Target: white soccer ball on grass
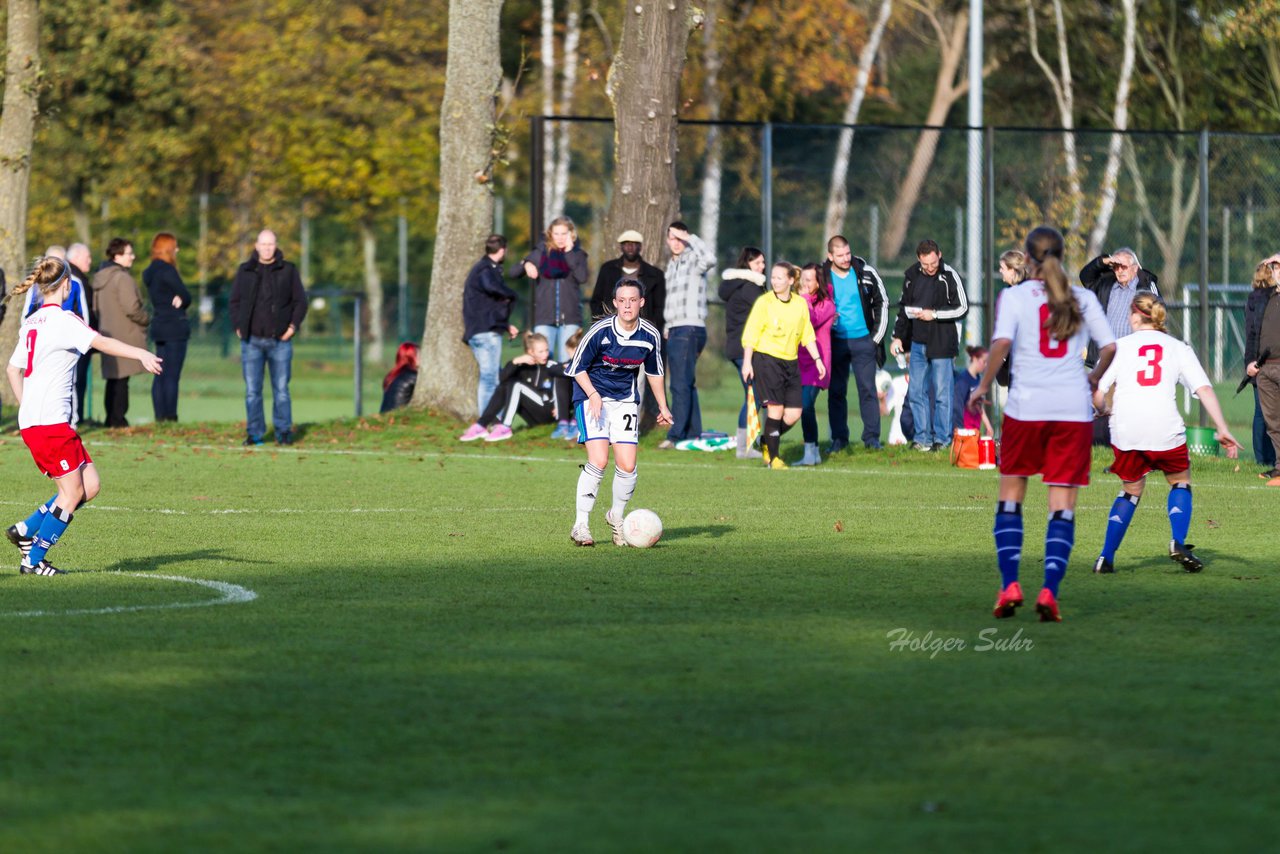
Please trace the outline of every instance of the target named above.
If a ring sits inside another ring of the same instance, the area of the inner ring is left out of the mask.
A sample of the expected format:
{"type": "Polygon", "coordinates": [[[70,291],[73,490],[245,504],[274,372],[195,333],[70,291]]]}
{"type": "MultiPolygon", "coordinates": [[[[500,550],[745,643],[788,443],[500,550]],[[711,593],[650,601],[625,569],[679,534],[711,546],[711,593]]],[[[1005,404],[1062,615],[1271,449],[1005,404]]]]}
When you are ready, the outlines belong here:
{"type": "Polygon", "coordinates": [[[623,537],[630,546],[637,548],[648,548],[659,541],[663,533],[663,525],[657,514],[647,509],[637,509],[627,514],[623,521],[623,537]]]}

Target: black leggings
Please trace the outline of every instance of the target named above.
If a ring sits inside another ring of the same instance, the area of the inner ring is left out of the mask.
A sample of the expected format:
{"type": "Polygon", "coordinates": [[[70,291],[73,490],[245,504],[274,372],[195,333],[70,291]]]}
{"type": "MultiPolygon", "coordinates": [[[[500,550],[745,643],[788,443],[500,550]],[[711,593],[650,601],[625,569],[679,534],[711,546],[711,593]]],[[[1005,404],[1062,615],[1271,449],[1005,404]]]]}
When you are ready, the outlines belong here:
{"type": "Polygon", "coordinates": [[[498,386],[477,422],[487,428],[499,420],[510,428],[517,414],[523,417],[530,426],[549,424],[555,421],[554,399],[548,400],[527,385],[509,379],[498,386]]]}

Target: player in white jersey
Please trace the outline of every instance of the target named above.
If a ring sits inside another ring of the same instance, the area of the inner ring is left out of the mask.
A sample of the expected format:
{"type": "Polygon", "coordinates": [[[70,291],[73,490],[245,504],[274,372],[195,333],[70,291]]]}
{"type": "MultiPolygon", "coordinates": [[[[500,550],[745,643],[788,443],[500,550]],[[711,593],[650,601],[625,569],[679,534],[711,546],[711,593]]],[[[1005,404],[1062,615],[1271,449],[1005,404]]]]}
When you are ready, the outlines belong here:
{"type": "Polygon", "coordinates": [[[162,361],[148,351],[97,333],[75,314],[62,308],[72,285],[65,260],[48,256],[37,261],[31,274],[10,293],[9,299],[36,288],[42,299],[40,308],[22,322],[17,347],[8,362],[7,376],[19,404],[18,421],[21,434],[39,469],[57,482],[58,493],[36,509],[32,515],[7,529],[6,535],[22,552],[20,573],[46,576],[64,573],[45,560],[45,555],[64,533],[78,507],[98,495],[101,480],[78,435],[70,425],[76,366],[80,356],[93,348],[109,355],[139,360],[148,371],[159,375],[162,361]]]}
{"type": "Polygon", "coordinates": [[[638,315],[644,303],[644,285],[636,278],[624,277],[615,284],[613,302],[615,314],[596,322],[582,339],[565,371],[575,382],[573,398],[579,426],[579,442],[585,444],[588,458],[578,479],[575,522],[570,539],[578,546],[594,546],[588,524],[612,445],[615,473],[612,486],[612,507],[606,514],[614,545],[626,546],[621,527],[627,503],[635,491],[641,376],[645,377],[659,411],[656,423],[670,425],[673,419],[666,403],[661,356],[662,333],[638,315]]]}
{"type": "Polygon", "coordinates": [[[1062,266],[1064,246],[1061,233],[1044,225],[1029,233],[1026,240],[1028,280],[1001,293],[987,368],[968,404],[973,412],[983,403],[1007,356],[1016,364],[1003,422],[1000,466],[1001,480],[993,533],[1002,584],[993,613],[997,618],[1012,617],[1023,599],[1018,576],[1023,540],[1022,506],[1029,476],[1040,474],[1048,487],[1049,518],[1046,530],[1043,587],[1035,605],[1041,621],[1062,621],[1056,599],[1074,541],[1074,511],[1078,488],[1089,484],[1093,411],[1090,394],[1115,354],[1115,340],[1095,294],[1083,288],[1070,286],[1062,266]],[[1099,361],[1091,374],[1081,359],[1090,338],[1099,346],[1099,361]]]}
{"type": "Polygon", "coordinates": [[[1100,381],[1093,400],[1100,412],[1106,408],[1106,393],[1115,388],[1110,411],[1111,438],[1115,460],[1110,470],[1122,480],[1122,488],[1111,509],[1103,547],[1094,567],[1095,573],[1113,574],[1115,554],[1122,541],[1142,495],[1148,473],[1161,470],[1170,486],[1167,507],[1172,536],[1168,555],[1190,572],[1199,572],[1204,563],[1192,552],[1193,546],[1185,543],[1192,514],[1190,464],[1183,421],[1176,404],[1177,385],[1181,383],[1198,397],[1216,427],[1215,437],[1227,450],[1229,458],[1237,457],[1239,444],[1227,427],[1217,398],[1208,377],[1191,347],[1165,333],[1166,308],[1153,294],[1141,294],[1134,298],[1129,321],[1134,333],[1118,340],[1116,357],[1100,381]]]}

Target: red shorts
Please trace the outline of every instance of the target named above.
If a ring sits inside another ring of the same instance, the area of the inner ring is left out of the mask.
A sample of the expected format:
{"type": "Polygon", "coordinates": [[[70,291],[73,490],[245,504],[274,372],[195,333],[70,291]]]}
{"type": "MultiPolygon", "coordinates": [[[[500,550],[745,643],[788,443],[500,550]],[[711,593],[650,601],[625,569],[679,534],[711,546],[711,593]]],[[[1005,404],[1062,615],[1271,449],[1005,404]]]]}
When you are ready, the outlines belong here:
{"type": "Polygon", "coordinates": [[[1121,450],[1113,446],[1114,462],[1110,470],[1124,482],[1135,482],[1141,480],[1154,469],[1166,474],[1174,474],[1187,471],[1190,467],[1187,445],[1185,443],[1176,448],[1161,451],[1121,450]]]}
{"type": "Polygon", "coordinates": [[[78,435],[69,424],[39,425],[21,430],[21,436],[28,447],[39,469],[48,476],[55,479],[75,471],[92,462],[78,435]]]}
{"type": "Polygon", "coordinates": [[[1025,477],[1041,474],[1046,484],[1061,486],[1088,486],[1093,428],[1092,422],[1043,421],[1020,421],[1006,416],[1003,422],[1000,452],[1000,471],[1002,475],[1025,477]]]}

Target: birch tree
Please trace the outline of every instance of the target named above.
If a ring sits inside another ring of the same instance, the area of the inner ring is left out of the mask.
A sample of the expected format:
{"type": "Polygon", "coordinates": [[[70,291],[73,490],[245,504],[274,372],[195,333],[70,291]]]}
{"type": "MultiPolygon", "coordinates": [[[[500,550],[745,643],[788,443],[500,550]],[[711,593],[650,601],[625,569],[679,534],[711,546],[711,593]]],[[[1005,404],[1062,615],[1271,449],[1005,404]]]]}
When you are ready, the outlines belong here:
{"type": "Polygon", "coordinates": [[[460,417],[474,417],[477,365],[462,340],[462,295],[466,274],[482,250],[493,221],[492,172],[499,153],[495,148],[497,121],[495,103],[502,76],[499,58],[501,0],[450,0],[446,76],[440,123],[440,192],[429,301],[421,348],[422,361],[432,369],[421,373],[411,402],[418,407],[430,406],[460,417]]]}
{"type": "MultiPolygon", "coordinates": [[[[1090,258],[1100,255],[1116,204],[1117,182],[1124,142],[1124,134],[1114,132],[1110,139],[1107,158],[1100,187],[1101,204],[1088,243],[1087,253],[1090,258]]],[[[1136,5],[1137,0],[1121,0],[1124,16],[1121,69],[1117,83],[1111,126],[1118,131],[1128,130],[1130,89],[1135,61],[1135,49],[1137,24],[1136,5]]]]}
{"type": "MultiPolygon", "coordinates": [[[[720,127],[713,123],[707,128],[705,165],[700,194],[700,211],[698,233],[713,253],[718,255],[718,239],[723,171],[723,140],[720,127]]],[[[718,31],[717,22],[720,0],[708,0],[702,31],[705,75],[703,83],[703,94],[710,122],[718,122],[721,118],[722,99],[720,92],[719,75],[722,65],[722,59],[717,39],[718,31]]]]}
{"type": "Polygon", "coordinates": [[[850,99],[842,120],[845,127],[840,131],[832,172],[825,221],[825,234],[829,236],[843,232],[848,200],[847,179],[854,135],[853,127],[857,122],[865,96],[870,77],[892,9],[892,0],[881,0],[877,18],[871,30],[868,40],[859,55],[858,69],[851,92],[850,99]]]}
{"type": "MultiPolygon", "coordinates": [[[[581,0],[569,0],[566,19],[560,95],[558,111],[559,115],[572,115],[574,111],[574,96],[577,77],[578,49],[581,32],[581,0]]],[[[564,212],[567,200],[571,159],[572,122],[560,121],[557,130],[555,144],[555,165],[550,196],[550,212],[546,221],[564,212]]]]}
{"type": "Polygon", "coordinates": [[[1069,235],[1079,234],[1083,219],[1083,197],[1081,173],[1076,145],[1074,87],[1062,0],[1053,0],[1052,6],[1055,30],[1058,65],[1056,70],[1051,67],[1040,51],[1037,18],[1034,0],[1026,0],[1029,47],[1033,59],[1048,81],[1058,110],[1059,123],[1063,129],[1062,140],[1069,195],[1071,200],[1071,211],[1068,227],[1069,235]]]}
{"type": "MultiPolygon", "coordinates": [[[[41,71],[39,49],[39,10],[37,0],[9,0],[7,8],[7,25],[3,112],[0,116],[0,266],[11,281],[19,280],[26,272],[26,224],[35,121],[38,111],[38,87],[41,71]]],[[[23,312],[11,306],[0,329],[0,341],[9,342],[15,341],[23,312]]],[[[0,385],[0,399],[11,404],[15,402],[8,382],[0,385]]],[[[6,346],[1,355],[7,359],[10,348],[6,346]]]]}

